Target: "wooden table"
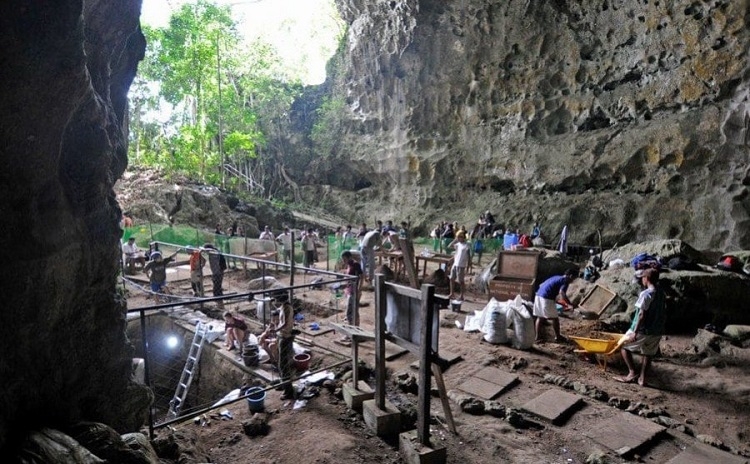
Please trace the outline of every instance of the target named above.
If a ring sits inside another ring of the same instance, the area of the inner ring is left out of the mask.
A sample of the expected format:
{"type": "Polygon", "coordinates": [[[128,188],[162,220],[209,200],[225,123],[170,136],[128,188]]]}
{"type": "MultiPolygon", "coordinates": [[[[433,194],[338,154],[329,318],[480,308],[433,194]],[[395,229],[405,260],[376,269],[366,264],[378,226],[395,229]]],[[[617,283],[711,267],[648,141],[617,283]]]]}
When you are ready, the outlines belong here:
{"type": "Polygon", "coordinates": [[[446,268],[452,263],[454,258],[452,255],[440,254],[435,254],[426,256],[418,255],[417,254],[416,259],[417,274],[420,266],[420,261],[424,261],[423,272],[423,281],[426,277],[426,271],[428,262],[438,263],[438,268],[441,264],[445,264],[446,268]]]}
{"type": "Polygon", "coordinates": [[[396,276],[403,272],[402,259],[403,261],[403,252],[400,250],[393,250],[393,251],[381,249],[375,252],[375,256],[379,259],[378,264],[382,264],[383,258],[389,259],[389,264],[393,267],[393,271],[396,276]],[[393,264],[395,261],[395,265],[393,264]]]}

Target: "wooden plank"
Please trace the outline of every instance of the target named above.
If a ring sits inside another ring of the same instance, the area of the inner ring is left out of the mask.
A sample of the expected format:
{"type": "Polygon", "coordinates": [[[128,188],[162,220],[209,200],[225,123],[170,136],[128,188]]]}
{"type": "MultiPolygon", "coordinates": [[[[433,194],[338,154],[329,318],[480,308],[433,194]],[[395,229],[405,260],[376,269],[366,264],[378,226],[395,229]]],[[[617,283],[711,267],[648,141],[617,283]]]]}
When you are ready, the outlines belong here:
{"type": "Polygon", "coordinates": [[[443,409],[449,429],[452,433],[457,435],[457,431],[452,414],[443,377],[441,368],[437,364],[432,364],[432,372],[435,379],[443,409]]]}
{"type": "Polygon", "coordinates": [[[375,404],[378,409],[385,410],[386,367],[385,350],[385,336],[386,326],[385,319],[387,311],[386,288],[386,283],[382,274],[376,274],[375,279],[375,337],[376,342],[375,357],[376,384],[375,389],[375,404]]]}
{"type": "Polygon", "coordinates": [[[421,317],[422,321],[420,335],[420,368],[418,376],[417,436],[420,443],[425,446],[430,446],[430,433],[429,429],[430,419],[431,372],[432,340],[432,325],[434,314],[432,306],[432,302],[434,295],[434,286],[430,285],[422,285],[421,312],[421,317]]]}
{"type": "Polygon", "coordinates": [[[537,273],[540,253],[535,251],[500,251],[498,256],[497,275],[506,278],[516,279],[533,280],[537,278],[537,273]]]}
{"type": "Polygon", "coordinates": [[[626,412],[621,412],[615,416],[594,424],[584,435],[622,456],[632,453],[649,442],[659,437],[667,429],[651,421],[626,412]]]}
{"type": "Polygon", "coordinates": [[[331,327],[325,327],[321,326],[319,330],[313,330],[308,327],[304,327],[299,329],[300,331],[309,336],[314,337],[329,333],[335,330],[331,327]]]}

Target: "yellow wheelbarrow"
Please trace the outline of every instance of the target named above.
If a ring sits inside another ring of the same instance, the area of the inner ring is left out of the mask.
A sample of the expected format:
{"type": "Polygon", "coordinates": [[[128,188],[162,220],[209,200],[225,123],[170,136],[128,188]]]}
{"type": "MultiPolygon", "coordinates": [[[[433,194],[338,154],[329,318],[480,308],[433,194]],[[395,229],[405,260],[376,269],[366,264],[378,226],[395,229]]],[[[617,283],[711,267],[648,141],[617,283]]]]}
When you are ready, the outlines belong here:
{"type": "Polygon", "coordinates": [[[607,362],[609,356],[615,354],[625,342],[624,334],[611,333],[607,332],[598,332],[602,338],[591,338],[575,336],[568,336],[568,338],[574,341],[579,347],[579,349],[575,349],[573,353],[584,354],[589,354],[594,355],[598,365],[606,372],[607,362]]]}

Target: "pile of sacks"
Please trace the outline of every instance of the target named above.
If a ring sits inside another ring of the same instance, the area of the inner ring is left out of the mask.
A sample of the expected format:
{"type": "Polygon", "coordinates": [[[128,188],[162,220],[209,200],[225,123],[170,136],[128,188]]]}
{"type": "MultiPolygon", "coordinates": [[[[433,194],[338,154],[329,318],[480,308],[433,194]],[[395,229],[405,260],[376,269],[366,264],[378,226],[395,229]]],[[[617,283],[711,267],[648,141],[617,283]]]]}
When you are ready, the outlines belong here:
{"type": "Polygon", "coordinates": [[[481,311],[475,311],[473,315],[467,316],[464,325],[464,331],[471,332],[482,332],[484,341],[493,344],[504,344],[511,343],[514,348],[525,350],[529,349],[534,345],[535,335],[534,323],[531,312],[532,304],[524,299],[519,295],[515,299],[502,302],[497,300],[493,297],[481,311]],[[509,329],[513,329],[511,335],[507,334],[509,329]]]}

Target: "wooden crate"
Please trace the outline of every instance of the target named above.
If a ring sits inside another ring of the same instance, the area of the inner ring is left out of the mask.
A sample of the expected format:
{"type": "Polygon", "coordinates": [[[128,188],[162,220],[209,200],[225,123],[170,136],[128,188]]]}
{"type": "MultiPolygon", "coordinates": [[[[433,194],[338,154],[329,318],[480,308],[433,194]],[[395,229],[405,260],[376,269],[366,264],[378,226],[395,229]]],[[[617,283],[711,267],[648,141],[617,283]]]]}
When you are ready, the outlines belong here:
{"type": "Polygon", "coordinates": [[[499,251],[497,264],[498,272],[494,279],[489,282],[489,296],[501,301],[512,299],[519,295],[526,300],[533,300],[534,296],[534,289],[536,282],[538,265],[540,254],[534,251],[499,251]]]}
{"type": "Polygon", "coordinates": [[[521,295],[522,298],[529,301],[533,301],[534,297],[534,289],[535,279],[530,280],[526,279],[514,279],[497,276],[489,282],[489,291],[490,297],[493,297],[499,301],[513,300],[517,295],[521,295]]]}

